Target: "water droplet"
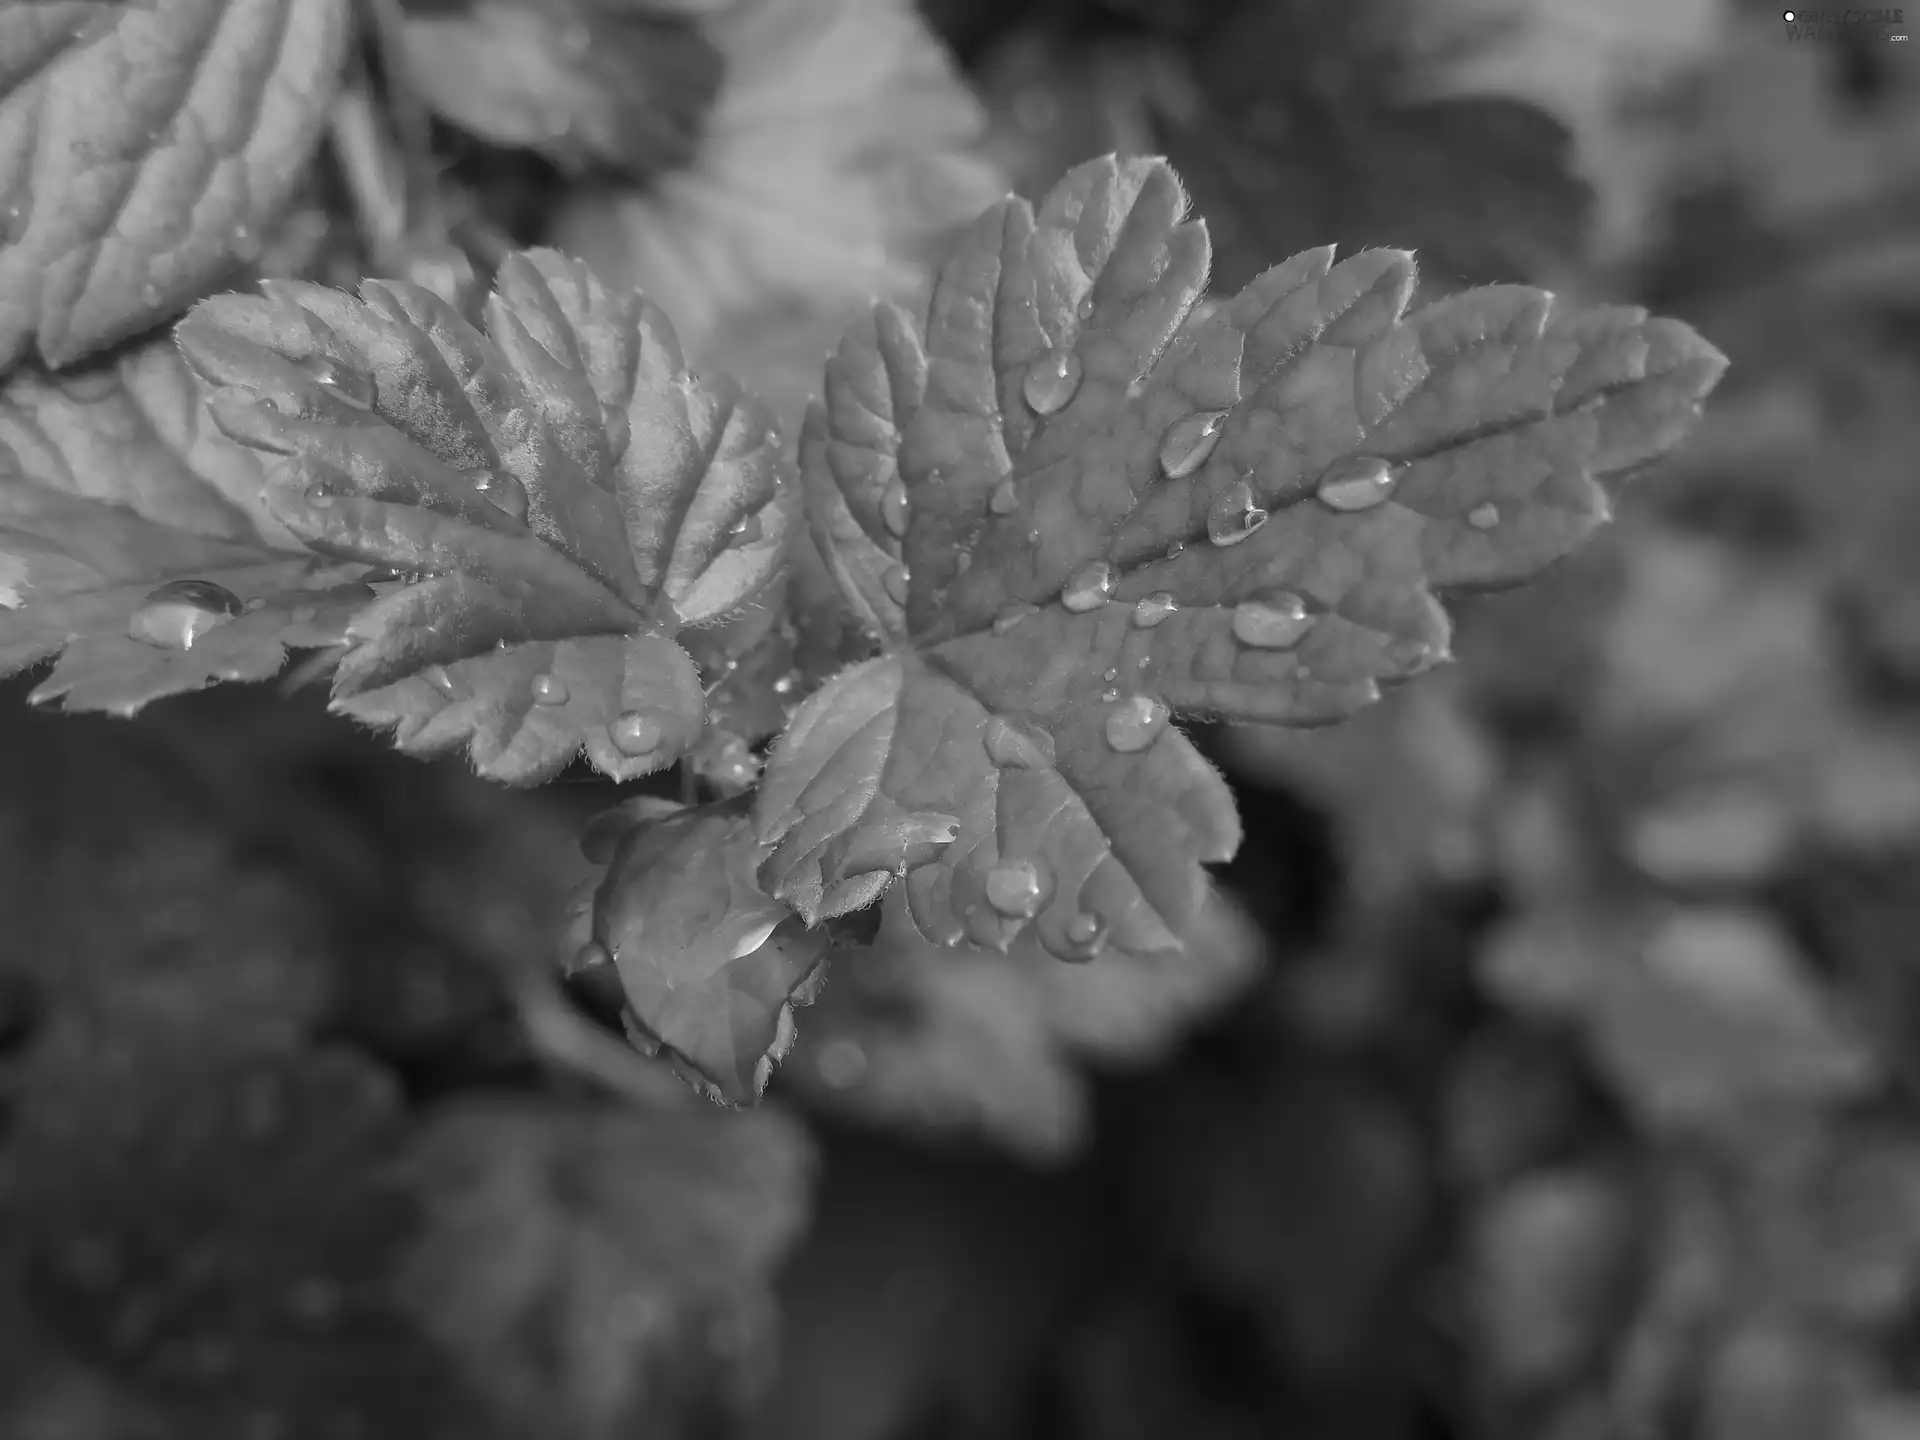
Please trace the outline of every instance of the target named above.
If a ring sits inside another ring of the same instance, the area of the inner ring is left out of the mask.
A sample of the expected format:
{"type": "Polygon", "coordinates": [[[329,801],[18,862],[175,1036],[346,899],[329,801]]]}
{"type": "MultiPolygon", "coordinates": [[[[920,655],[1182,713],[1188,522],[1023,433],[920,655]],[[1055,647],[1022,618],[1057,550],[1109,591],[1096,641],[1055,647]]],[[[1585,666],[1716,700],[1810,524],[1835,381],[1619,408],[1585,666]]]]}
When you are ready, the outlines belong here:
{"type": "Polygon", "coordinates": [[[1028,403],[1036,413],[1045,416],[1057,413],[1070,403],[1082,380],[1082,362],[1070,349],[1055,349],[1034,364],[1025,377],[1022,391],[1028,403]]]}
{"type": "Polygon", "coordinates": [[[1065,939],[1075,953],[1074,958],[1089,958],[1104,945],[1108,929],[1104,919],[1091,912],[1080,912],[1070,919],[1065,928],[1065,939]]]}
{"type": "Polygon", "coordinates": [[[1500,513],[1496,504],[1484,503],[1473,508],[1467,515],[1468,524],[1473,528],[1484,531],[1492,529],[1499,523],[1500,513]]]}
{"type": "Polygon", "coordinates": [[[457,700],[465,697],[466,692],[464,686],[444,666],[434,665],[421,670],[421,678],[446,697],[457,700]]]}
{"type": "Polygon", "coordinates": [[[128,627],[130,637],[160,648],[189,650],[200,637],[243,613],[240,599],[224,587],[204,580],[182,580],[167,583],[150,592],[131,616],[128,627]]]}
{"type": "Polygon", "coordinates": [[[888,597],[896,604],[905,606],[909,592],[909,573],[905,566],[896,564],[889,568],[883,576],[883,587],[888,597]]]}
{"type": "Polygon", "coordinates": [[[1214,545],[1224,547],[1240,543],[1266,523],[1269,513],[1256,504],[1251,487],[1243,478],[1234,482],[1221,491],[1210,508],[1207,520],[1209,538],[1214,545]]]}
{"type": "Polygon", "coordinates": [[[611,738],[618,749],[629,756],[641,757],[658,751],[666,741],[667,729],[663,716],[656,710],[647,708],[622,713],[609,728],[611,738]]]}
{"type": "Polygon", "coordinates": [[[311,507],[323,509],[331,507],[337,498],[335,493],[322,484],[316,483],[308,486],[305,492],[305,498],[311,507]]]}
{"type": "Polygon", "coordinates": [[[1091,318],[1094,313],[1095,305],[1090,289],[1087,294],[1083,296],[1076,307],[1076,317],[1083,322],[1091,318]]]}
{"type": "Polygon", "coordinates": [[[1303,599],[1297,595],[1283,594],[1264,601],[1245,601],[1235,607],[1231,623],[1232,633],[1242,644],[1257,648],[1286,649],[1298,644],[1313,626],[1314,618],[1303,599]]]}
{"type": "Polygon", "coordinates": [[[1167,431],[1159,451],[1159,461],[1167,479],[1178,479],[1190,475],[1204,464],[1219,442],[1229,411],[1212,411],[1188,414],[1175,421],[1167,431]]]}
{"type": "Polygon", "coordinates": [[[1387,460],[1365,456],[1350,456],[1335,463],[1324,472],[1317,485],[1318,498],[1331,508],[1344,512],[1364,511],[1379,505],[1391,496],[1395,481],[1393,466],[1387,460]]]}
{"type": "Polygon", "coordinates": [[[798,680],[794,674],[788,673],[782,675],[773,682],[772,688],[775,694],[781,696],[791,695],[797,686],[798,680]]]}
{"type": "Polygon", "coordinates": [[[1117,667],[1109,667],[1103,674],[1102,678],[1106,681],[1111,682],[1117,679],[1118,675],[1117,667]]]}
{"type": "Polygon", "coordinates": [[[1026,860],[1004,861],[990,870],[985,880],[985,891],[988,902],[999,913],[1010,918],[1027,919],[1037,913],[1045,898],[1047,883],[1037,864],[1026,860]]]}
{"type": "Polygon", "coordinates": [[[989,496],[988,507],[991,513],[998,515],[1005,515],[1013,512],[1019,507],[1019,499],[1016,487],[1011,478],[1005,478],[998,483],[989,496]]]}
{"type": "Polygon", "coordinates": [[[1168,714],[1166,706],[1149,696],[1135,695],[1114,705],[1107,715],[1104,727],[1106,739],[1114,750],[1124,753],[1134,753],[1145,749],[1154,742],[1166,725],[1168,714]]]}
{"type": "Polygon", "coordinates": [[[1105,702],[1110,703],[1119,700],[1120,694],[1119,689],[1111,687],[1103,691],[1100,698],[1105,702]]]}
{"type": "Polygon", "coordinates": [[[760,517],[756,512],[738,518],[728,529],[731,542],[743,545],[755,543],[763,537],[764,529],[760,517]]]}
{"type": "Polygon", "coordinates": [[[1132,623],[1136,628],[1149,629],[1157,627],[1178,610],[1178,603],[1169,591],[1155,591],[1137,601],[1132,614],[1132,623]]]}
{"type": "Polygon", "coordinates": [[[905,537],[909,522],[909,504],[906,489],[902,481],[895,477],[885,488],[882,495],[880,508],[883,523],[889,532],[896,537],[905,537]]]}
{"type": "Polygon", "coordinates": [[[370,409],[374,396],[372,379],[352,367],[324,354],[318,354],[308,358],[304,365],[317,382],[332,391],[341,400],[357,409],[370,409]]]}
{"type": "Polygon", "coordinates": [[[556,706],[565,704],[569,697],[569,689],[566,683],[558,677],[550,674],[542,674],[533,679],[530,687],[534,701],[539,705],[556,706]]]}
{"type": "Polygon", "coordinates": [[[527,495],[517,479],[510,475],[487,467],[482,467],[464,472],[464,477],[497,508],[516,519],[524,519],[528,508],[527,495]]]}
{"type": "Polygon", "coordinates": [[[983,744],[989,758],[997,767],[1011,769],[1039,769],[1053,765],[1055,754],[1052,734],[1040,729],[1028,729],[997,715],[989,719],[983,733],[983,744]]]}
{"type": "Polygon", "coordinates": [[[997,636],[1003,636],[1009,633],[1031,614],[1036,613],[1036,607],[1022,602],[1016,602],[1004,607],[997,613],[992,623],[992,631],[997,636]]]}
{"type": "Polygon", "coordinates": [[[754,953],[767,943],[779,923],[778,919],[758,923],[737,937],[731,949],[730,959],[740,960],[754,953]]]}
{"type": "Polygon", "coordinates": [[[1069,578],[1061,593],[1061,603],[1068,611],[1077,614],[1086,613],[1105,605],[1112,592],[1115,583],[1112,568],[1106,561],[1095,560],[1088,562],[1075,571],[1069,578]]]}
{"type": "Polygon", "coordinates": [[[1168,544],[1164,553],[1164,558],[1170,561],[1179,557],[1187,547],[1186,540],[1176,539],[1168,544]]]}

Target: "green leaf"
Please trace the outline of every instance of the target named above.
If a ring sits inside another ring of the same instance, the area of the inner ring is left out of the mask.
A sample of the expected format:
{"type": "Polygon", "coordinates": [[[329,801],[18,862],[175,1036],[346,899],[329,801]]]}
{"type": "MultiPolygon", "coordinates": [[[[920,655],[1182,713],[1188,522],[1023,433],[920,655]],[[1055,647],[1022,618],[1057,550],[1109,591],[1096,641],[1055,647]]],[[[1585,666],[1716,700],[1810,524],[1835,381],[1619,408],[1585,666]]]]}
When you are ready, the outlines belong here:
{"type": "Polygon", "coordinates": [[[770,760],[756,808],[767,888],[812,921],[864,905],[904,873],[914,920],[931,939],[1006,947],[1030,925],[1050,954],[1085,959],[1108,943],[1137,955],[1175,948],[1204,891],[1202,864],[1228,859],[1240,839],[1230,792],[1169,719],[1173,714],[1307,725],[1338,720],[1447,656],[1449,627],[1438,590],[1518,584],[1575,546],[1608,515],[1602,481],[1643,465],[1679,442],[1725,361],[1686,326],[1622,307],[1560,317],[1547,293],[1515,286],[1470,291],[1403,317],[1416,275],[1405,251],[1307,252],[1271,269],[1202,319],[1187,320],[1207,273],[1208,241],[1164,161],[1104,159],[1077,168],[1033,211],[1012,199],[983,215],[942,270],[923,338],[905,315],[884,305],[840,347],[800,441],[814,536],[886,652],[839,675],[803,703],[770,760]]]}
{"type": "Polygon", "coordinates": [[[197,384],[168,344],[156,341],[95,367],[55,378],[23,367],[0,388],[0,606],[0,675],[60,657],[33,699],[62,699],[68,708],[130,714],[154,699],[226,680],[260,680],[281,670],[289,647],[329,647],[343,642],[352,613],[373,597],[355,578],[362,570],[313,557],[261,504],[259,457],[226,439],[208,423],[197,384]]]}
{"type": "Polygon", "coordinates": [[[709,1434],[715,1417],[753,1397],[775,1321],[769,1279],[804,1224],[812,1158],[801,1131],[771,1114],[572,1114],[546,1105],[469,1105],[441,1113],[416,1144],[401,1171],[428,1203],[433,1226],[397,1269],[400,1303],[462,1364],[515,1432],[585,1440],[617,1434],[709,1434]]]}
{"type": "Polygon", "coordinates": [[[740,1103],[760,1096],[776,1062],[793,1042],[793,1005],[802,1004],[809,982],[817,980],[829,939],[825,931],[808,931],[787,906],[763,894],[755,880],[757,849],[745,800],[662,814],[663,804],[652,797],[644,797],[595,821],[583,848],[609,867],[593,891],[584,953],[569,957],[573,969],[612,959],[622,987],[630,1032],[645,1047],[663,1045],[695,1072],[721,1102],[740,1103]]]}
{"type": "Polygon", "coordinates": [[[638,294],[608,291],[583,266],[549,250],[511,256],[501,268],[484,335],[437,295],[409,283],[366,281],[359,299],[314,285],[269,282],[262,297],[222,295],[202,303],[177,330],[182,351],[215,388],[213,413],[230,436],[290,460],[267,478],[267,507],[312,549],[386,567],[400,578],[352,623],[334,687],[336,708],[396,731],[400,748],[426,754],[464,746],[484,776],[514,783],[540,783],[580,753],[618,780],[668,765],[701,731],[700,679],[673,637],[681,626],[713,623],[754,603],[775,580],[796,495],[767,413],[726,378],[688,374],[669,321],[638,294]]]}
{"type": "Polygon", "coordinates": [[[191,303],[237,262],[258,255],[259,236],[293,190],[316,143],[345,50],[347,0],[163,0],[137,5],[59,0],[7,6],[0,14],[0,222],[0,371],[32,351],[53,365],[66,365],[142,330],[191,303]]]}

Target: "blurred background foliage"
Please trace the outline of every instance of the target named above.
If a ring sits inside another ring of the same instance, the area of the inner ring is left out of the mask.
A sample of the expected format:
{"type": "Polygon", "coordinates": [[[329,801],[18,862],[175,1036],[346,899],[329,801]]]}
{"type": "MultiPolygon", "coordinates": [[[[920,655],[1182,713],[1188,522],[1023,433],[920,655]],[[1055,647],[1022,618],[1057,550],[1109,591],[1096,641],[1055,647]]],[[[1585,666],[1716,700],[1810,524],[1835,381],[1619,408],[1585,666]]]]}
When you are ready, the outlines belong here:
{"type": "MultiPolygon", "coordinates": [[[[945,234],[1009,186],[1033,195],[1073,162],[1113,149],[1171,155],[1212,227],[1218,291],[1308,244],[1416,246],[1429,292],[1510,279],[1681,315],[1734,361],[1695,444],[1625,499],[1616,526],[1540,586],[1467,604],[1453,665],[1337,731],[1205,733],[1248,822],[1204,945],[1173,969],[1071,968],[926,951],[888,915],[835,965],[759,1112],[717,1110],[596,1028],[590,986],[561,1001],[546,983],[586,819],[615,795],[585,777],[523,795],[386,753],[298,687],[214,693],[159,705],[134,724],[0,709],[0,1246],[0,1434],[11,1440],[772,1437],[788,1440],[1643,1440],[1915,1440],[1920,1420],[1920,508],[1920,59],[1869,35],[1791,42],[1774,7],[1726,0],[924,0],[381,0],[330,147],[258,268],[328,278],[485,268],[514,243],[559,243],[658,298],[695,350],[797,415],[844,321],[876,294],[915,295],[945,234]]],[[[741,790],[790,693],[834,653],[840,621],[804,554],[787,619],[712,645],[734,655],[691,786],[741,790]]]]}

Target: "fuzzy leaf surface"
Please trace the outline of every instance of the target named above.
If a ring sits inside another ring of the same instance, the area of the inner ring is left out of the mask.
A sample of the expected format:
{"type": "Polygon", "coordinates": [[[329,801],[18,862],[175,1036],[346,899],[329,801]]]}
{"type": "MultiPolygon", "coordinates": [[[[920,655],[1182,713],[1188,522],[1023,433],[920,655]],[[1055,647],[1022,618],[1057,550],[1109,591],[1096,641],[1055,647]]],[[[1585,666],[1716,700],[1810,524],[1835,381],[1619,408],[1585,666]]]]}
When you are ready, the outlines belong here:
{"type": "Polygon", "coordinates": [[[97,366],[56,378],[22,367],[0,389],[0,606],[0,675],[59,657],[33,699],[61,699],[68,708],[130,714],[154,699],[202,688],[217,681],[268,679],[282,668],[289,648],[322,648],[342,643],[351,614],[373,597],[357,579],[362,567],[335,563],[309,553],[260,503],[260,457],[220,435],[207,418],[198,385],[169,344],[156,341],[97,366]],[[137,619],[157,588],[198,581],[230,596],[231,609],[185,647],[136,637],[137,619]]]}
{"type": "Polygon", "coordinates": [[[1415,268],[1406,251],[1305,252],[1269,270],[1203,318],[1187,319],[1207,278],[1209,241],[1163,160],[1107,158],[1078,167],[1034,210],[1012,198],[981,216],[941,270],[924,329],[889,305],[852,331],[833,360],[800,442],[813,536],[885,652],[835,677],[802,704],[772,757],[757,800],[765,886],[812,921],[862,906],[903,873],[914,920],[930,939],[1005,947],[1030,924],[1050,954],[1085,959],[1107,942],[1136,955],[1175,948],[1204,891],[1202,864],[1228,859],[1240,839],[1230,792],[1168,717],[1180,714],[1295,725],[1335,722],[1446,656],[1450,629],[1439,591],[1520,583],[1575,546],[1608,515],[1603,481],[1645,464],[1680,441],[1726,362],[1686,326],[1621,307],[1562,317],[1545,292],[1512,285],[1469,291],[1406,315],[1415,268]]]}
{"type": "Polygon", "coordinates": [[[349,8],[345,0],[164,0],[132,5],[56,0],[0,8],[0,371],[30,353],[62,367],[180,311],[238,262],[258,254],[258,236],[277,216],[317,142],[344,54],[349,8]]]}
{"type": "Polygon", "coordinates": [[[398,580],[356,618],[334,684],[336,708],[396,732],[402,750],[431,754],[464,746],[483,775],[512,783],[541,783],[584,751],[603,773],[625,780],[669,764],[699,733],[704,713],[698,673],[674,638],[681,626],[716,622],[754,602],[775,579],[796,497],[769,415],[727,378],[691,376],[665,315],[637,294],[609,291],[582,265],[548,250],[509,256],[487,303],[484,334],[435,293],[410,283],[366,281],[358,298],[312,284],[268,283],[262,296],[223,295],[204,301],[177,331],[183,353],[216,390],[212,411],[226,433],[257,449],[290,458],[266,480],[267,508],[311,549],[384,567],[398,580]]]}

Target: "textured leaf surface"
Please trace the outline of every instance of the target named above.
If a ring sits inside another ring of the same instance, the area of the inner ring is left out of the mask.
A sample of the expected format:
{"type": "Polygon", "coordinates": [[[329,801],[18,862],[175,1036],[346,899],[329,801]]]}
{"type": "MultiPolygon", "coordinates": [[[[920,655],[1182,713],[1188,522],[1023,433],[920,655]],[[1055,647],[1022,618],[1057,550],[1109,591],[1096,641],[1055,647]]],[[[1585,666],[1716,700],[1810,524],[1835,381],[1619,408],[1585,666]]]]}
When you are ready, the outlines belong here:
{"type": "Polygon", "coordinates": [[[509,257],[487,306],[485,334],[434,293],[412,284],[366,281],[357,298],[310,284],[267,284],[264,297],[220,296],[202,303],[177,332],[188,359],[217,389],[212,408],[225,432],[260,450],[292,457],[266,480],[267,508],[312,549],[383,567],[398,579],[354,620],[334,686],[337,708],[395,731],[401,748],[425,754],[462,747],[487,777],[532,784],[553,776],[583,749],[596,767],[621,780],[667,765],[699,734],[703,712],[699,676],[673,637],[680,626],[715,622],[751,603],[775,579],[795,497],[769,416],[730,381],[689,375],[666,317],[637,294],[609,292],[583,266],[547,250],[509,257]]]}
{"type": "Polygon", "coordinates": [[[1517,584],[1572,548],[1608,514],[1602,481],[1655,459],[1683,436],[1725,361],[1686,326],[1622,307],[1560,317],[1546,293],[1517,286],[1473,290],[1405,316],[1416,274],[1405,251],[1305,252],[1268,271],[1204,318],[1186,322],[1207,275],[1208,241],[1164,161],[1105,159],[1074,170],[1035,212],[1013,199],[982,216],[941,272],[923,335],[897,308],[883,306],[840,347],[801,438],[813,535],[885,650],[808,697],[770,760],[757,808],[767,887],[812,920],[866,904],[899,873],[923,934],[1004,947],[1030,923],[1049,953],[1085,959],[1108,942],[1135,954],[1175,948],[1203,893],[1201,864],[1230,857],[1240,837],[1229,791],[1168,718],[1174,713],[1304,725],[1338,720],[1446,656],[1450,630],[1437,590],[1517,584]]]}
{"type": "Polygon", "coordinates": [[[347,0],[164,0],[134,5],[55,0],[0,9],[0,370],[31,351],[59,366],[136,333],[189,304],[237,261],[257,254],[258,234],[278,213],[316,143],[345,48],[347,0]]]}
{"type": "Polygon", "coordinates": [[[259,502],[262,469],[255,454],[220,435],[207,420],[197,384],[168,344],[144,345],[111,363],[54,379],[27,368],[15,372],[0,391],[0,605],[0,673],[10,673],[58,655],[52,674],[33,692],[35,700],[62,699],[69,708],[130,713],[154,699],[224,680],[260,680],[280,671],[289,647],[328,647],[342,642],[351,616],[372,594],[355,580],[361,569],[313,557],[259,502]],[[211,626],[185,646],[167,641],[169,612],[148,606],[155,589],[182,581],[216,586],[236,613],[202,611],[211,626]]]}
{"type": "Polygon", "coordinates": [[[712,1400],[747,1400],[764,1367],[774,1317],[769,1276],[804,1224],[811,1157],[802,1133],[772,1115],[582,1115],[542,1107],[470,1106],[443,1114],[417,1143],[406,1172],[428,1203],[433,1227],[398,1269],[402,1303],[451,1354],[461,1357],[475,1384],[516,1424],[537,1433],[588,1440],[633,1433],[706,1434],[713,1419],[712,1400]]]}
{"type": "Polygon", "coordinates": [[[629,1028],[642,1043],[664,1045],[707,1081],[722,1101],[737,1103],[759,1097],[775,1063],[792,1043],[795,994],[818,975],[829,937],[822,931],[808,931],[787,906],[763,894],[756,881],[757,848],[746,804],[741,800],[661,814],[662,802],[646,797],[597,821],[587,836],[590,855],[609,862],[591,900],[589,954],[573,957],[574,966],[613,960],[625,996],[629,1028]]]}

